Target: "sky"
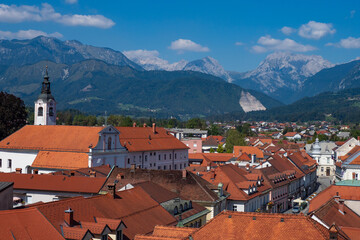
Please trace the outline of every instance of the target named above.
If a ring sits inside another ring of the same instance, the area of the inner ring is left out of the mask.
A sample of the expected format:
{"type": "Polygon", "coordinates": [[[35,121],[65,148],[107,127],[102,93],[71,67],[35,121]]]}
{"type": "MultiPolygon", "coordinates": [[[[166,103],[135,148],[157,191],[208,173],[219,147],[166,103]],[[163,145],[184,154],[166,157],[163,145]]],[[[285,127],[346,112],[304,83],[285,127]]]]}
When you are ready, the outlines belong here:
{"type": "Polygon", "coordinates": [[[43,35],[56,37],[62,40],[77,40],[85,44],[102,47],[108,47],[122,52],[143,54],[164,59],[171,63],[184,59],[189,61],[208,56],[215,58],[225,69],[242,72],[252,70],[269,54],[275,51],[282,51],[312,55],[319,55],[333,63],[347,62],[360,56],[360,0],[338,0],[264,1],[260,0],[254,1],[199,1],[195,0],[171,1],[102,0],[54,0],[50,1],[26,0],[0,1],[0,39],[25,39],[43,35]]]}

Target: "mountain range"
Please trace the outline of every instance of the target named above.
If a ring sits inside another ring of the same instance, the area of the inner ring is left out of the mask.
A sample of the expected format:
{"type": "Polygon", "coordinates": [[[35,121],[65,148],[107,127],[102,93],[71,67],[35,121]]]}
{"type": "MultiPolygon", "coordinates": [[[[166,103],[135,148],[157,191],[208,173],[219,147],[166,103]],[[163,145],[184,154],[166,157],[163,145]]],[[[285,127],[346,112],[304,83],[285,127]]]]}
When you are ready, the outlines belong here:
{"type": "MultiPolygon", "coordinates": [[[[54,38],[38,37],[31,40],[24,40],[0,41],[0,50],[6,54],[1,54],[2,64],[0,68],[0,86],[2,90],[12,93],[24,99],[26,104],[32,106],[39,93],[45,66],[48,65],[53,94],[57,100],[59,109],[72,108],[95,114],[118,113],[136,116],[169,117],[173,116],[183,118],[194,116],[205,116],[235,111],[247,112],[257,110],[263,110],[283,104],[262,93],[242,88],[212,75],[189,70],[175,71],[147,71],[141,66],[133,62],[120,52],[109,49],[84,45],[76,41],[61,41],[54,38]]],[[[196,67],[196,64],[187,63],[188,67],[196,67]]]]}

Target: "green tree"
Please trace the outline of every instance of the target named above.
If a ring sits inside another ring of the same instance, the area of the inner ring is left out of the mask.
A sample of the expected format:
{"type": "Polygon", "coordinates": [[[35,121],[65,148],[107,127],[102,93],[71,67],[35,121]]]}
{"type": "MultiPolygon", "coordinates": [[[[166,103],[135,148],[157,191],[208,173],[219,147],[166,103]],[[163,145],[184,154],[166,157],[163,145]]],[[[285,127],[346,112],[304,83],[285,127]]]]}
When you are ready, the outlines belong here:
{"type": "Polygon", "coordinates": [[[19,98],[11,94],[4,92],[0,92],[0,139],[4,138],[16,131],[22,127],[26,124],[27,114],[24,102],[19,98]]]}
{"type": "Polygon", "coordinates": [[[210,153],[215,153],[215,149],[214,148],[210,148],[210,153]]]}
{"type": "Polygon", "coordinates": [[[229,130],[227,133],[225,150],[229,153],[233,152],[233,147],[236,146],[245,146],[246,144],[244,139],[244,135],[242,135],[239,131],[235,130],[229,130]]]}
{"type": "Polygon", "coordinates": [[[204,120],[202,120],[199,118],[193,118],[189,120],[188,120],[186,124],[186,128],[191,128],[195,129],[193,128],[205,129],[205,125],[206,125],[204,120]]]}
{"type": "Polygon", "coordinates": [[[221,129],[216,125],[213,124],[209,127],[208,131],[208,135],[214,135],[212,136],[222,135],[222,129],[221,129]]]}
{"type": "Polygon", "coordinates": [[[223,153],[225,150],[221,144],[219,144],[217,150],[215,150],[219,153],[223,153]]]}

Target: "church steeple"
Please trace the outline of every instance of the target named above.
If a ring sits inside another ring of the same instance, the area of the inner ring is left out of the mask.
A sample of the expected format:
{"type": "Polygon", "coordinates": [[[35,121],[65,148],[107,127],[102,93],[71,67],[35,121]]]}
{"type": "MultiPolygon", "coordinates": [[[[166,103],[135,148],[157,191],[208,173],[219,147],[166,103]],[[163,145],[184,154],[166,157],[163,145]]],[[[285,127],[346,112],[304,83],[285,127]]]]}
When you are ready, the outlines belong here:
{"type": "Polygon", "coordinates": [[[39,99],[47,100],[51,99],[55,100],[51,93],[50,84],[48,73],[48,68],[46,65],[46,70],[43,82],[42,81],[42,86],[41,93],[38,98],[39,99]]]}
{"type": "Polygon", "coordinates": [[[41,93],[35,103],[35,107],[34,124],[37,125],[55,125],[56,123],[56,102],[54,97],[52,96],[50,87],[50,83],[48,73],[48,69],[46,65],[46,69],[43,82],[42,83],[41,93]]]}

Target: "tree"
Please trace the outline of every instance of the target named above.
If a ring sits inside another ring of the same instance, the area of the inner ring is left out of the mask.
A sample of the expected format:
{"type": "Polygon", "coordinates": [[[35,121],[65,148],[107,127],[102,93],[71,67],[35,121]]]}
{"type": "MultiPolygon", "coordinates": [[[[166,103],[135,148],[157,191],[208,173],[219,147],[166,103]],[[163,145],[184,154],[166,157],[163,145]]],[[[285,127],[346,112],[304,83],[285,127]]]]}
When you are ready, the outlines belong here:
{"type": "Polygon", "coordinates": [[[11,94],[4,92],[0,92],[0,139],[4,138],[16,131],[22,127],[26,124],[27,114],[24,102],[19,98],[11,94]]]}
{"type": "Polygon", "coordinates": [[[191,128],[195,129],[193,128],[205,129],[205,121],[202,120],[198,118],[194,118],[189,120],[188,120],[186,124],[186,128],[191,128]]]}
{"type": "Polygon", "coordinates": [[[216,125],[212,124],[209,128],[208,131],[208,135],[212,135],[214,136],[221,135],[222,133],[222,129],[221,129],[216,125]]]}
{"type": "Polygon", "coordinates": [[[240,134],[240,132],[236,130],[229,130],[227,133],[225,150],[227,151],[225,152],[232,153],[233,151],[233,147],[236,146],[245,146],[246,144],[244,139],[244,135],[240,134]]]}
{"type": "Polygon", "coordinates": [[[217,150],[215,150],[219,153],[223,153],[225,151],[222,145],[220,144],[219,143],[217,150]]]}

